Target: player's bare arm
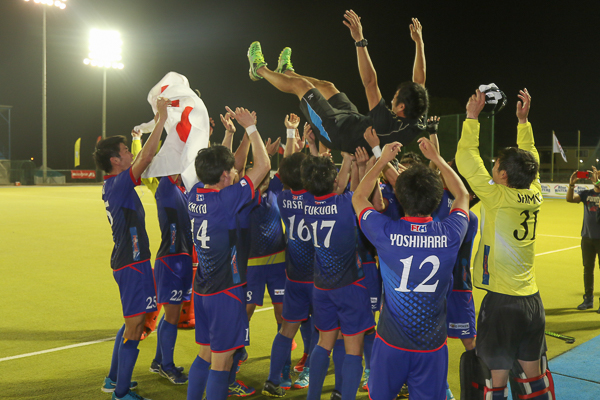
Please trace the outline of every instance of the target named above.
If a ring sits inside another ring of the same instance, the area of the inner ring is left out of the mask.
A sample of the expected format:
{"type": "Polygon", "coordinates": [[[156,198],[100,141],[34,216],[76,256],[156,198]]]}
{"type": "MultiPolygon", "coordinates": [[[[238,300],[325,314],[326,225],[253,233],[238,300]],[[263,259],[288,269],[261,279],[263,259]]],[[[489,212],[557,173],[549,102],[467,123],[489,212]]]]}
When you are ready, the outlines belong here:
{"type": "Polygon", "coordinates": [[[247,175],[254,185],[258,185],[270,170],[270,159],[268,155],[264,144],[255,124],[256,122],[256,115],[248,110],[243,108],[238,108],[234,111],[227,107],[228,112],[232,113],[235,118],[238,122],[246,131],[251,142],[254,163],[251,171],[247,175]]]}
{"type": "Polygon", "coordinates": [[[284,123],[286,127],[287,137],[286,143],[286,147],[284,153],[284,158],[289,156],[293,154],[296,144],[296,131],[300,122],[300,118],[296,114],[292,113],[285,117],[284,123]]]}
{"type": "MultiPolygon", "coordinates": [[[[430,116],[427,120],[426,130],[429,136],[430,140],[439,153],[440,150],[438,135],[438,129],[439,125],[440,117],[436,116],[430,116]]],[[[437,169],[434,163],[430,161],[429,167],[435,170],[437,169]]]]}
{"type": "Polygon", "coordinates": [[[570,203],[580,203],[581,199],[579,195],[575,193],[574,192],[574,186],[578,179],[577,176],[577,172],[579,171],[576,171],[571,175],[568,190],[566,196],[566,201],[570,203]]]}
{"type": "Polygon", "coordinates": [[[469,209],[469,195],[466,188],[458,176],[441,156],[431,141],[425,138],[420,138],[418,141],[420,149],[424,156],[435,163],[441,174],[448,189],[455,198],[452,209],[461,209],[465,211],[469,209]]]}
{"type": "MultiPolygon", "coordinates": [[[[359,71],[363,85],[365,89],[369,107],[370,110],[379,104],[382,97],[377,81],[377,76],[366,46],[357,46],[356,48],[359,71]]],[[[345,20],[343,22],[349,29],[351,35],[355,42],[360,42],[364,39],[360,17],[352,10],[347,10],[344,16],[345,20]]]]}
{"type": "Polygon", "coordinates": [[[524,124],[528,122],[528,116],[530,108],[531,100],[531,96],[526,88],[519,91],[518,97],[521,99],[517,103],[516,115],[519,121],[519,124],[524,124]]]}
{"type": "MultiPolygon", "coordinates": [[[[385,210],[389,204],[386,204],[386,201],[383,196],[380,185],[380,181],[378,178],[371,196],[370,200],[374,207],[376,211],[381,212],[385,211],[385,210]]],[[[366,168],[366,172],[373,168],[376,162],[375,157],[371,157],[367,163],[366,168]]],[[[392,166],[389,162],[387,166],[392,166]]]]}
{"type": "Polygon", "coordinates": [[[315,136],[310,125],[311,124],[306,123],[304,124],[303,137],[304,141],[308,143],[309,147],[310,154],[314,156],[318,156],[319,155],[317,146],[315,136]]]}
{"type": "Polygon", "coordinates": [[[426,63],[425,58],[424,45],[422,35],[422,27],[418,19],[412,17],[412,23],[409,27],[412,40],[414,41],[416,46],[415,53],[415,59],[413,69],[413,76],[412,78],[413,82],[420,84],[425,87],[426,75],[426,63]]]}
{"type": "Polygon", "coordinates": [[[363,179],[362,179],[353,195],[352,202],[355,212],[358,216],[365,209],[374,206],[369,200],[369,198],[380,174],[388,163],[395,158],[400,151],[402,146],[399,142],[393,142],[385,145],[381,156],[372,168],[368,171],[363,179]]]}
{"type": "Polygon", "coordinates": [[[226,112],[224,117],[221,113],[220,115],[220,119],[225,129],[225,134],[222,143],[222,145],[228,148],[232,152],[233,139],[234,133],[235,135],[236,129],[235,124],[234,124],[230,114],[226,112]]]}
{"type": "Polygon", "coordinates": [[[171,100],[160,97],[157,100],[157,110],[158,120],[153,130],[142,149],[136,158],[131,168],[131,172],[134,178],[138,179],[150,164],[155,156],[157,150],[164,125],[168,116],[167,111],[167,107],[171,105],[171,100]]]}
{"type": "Polygon", "coordinates": [[[339,194],[343,193],[348,184],[350,176],[351,168],[351,163],[354,158],[351,154],[344,152],[340,152],[343,157],[342,165],[341,166],[336,179],[336,184],[335,193],[339,194]]]}

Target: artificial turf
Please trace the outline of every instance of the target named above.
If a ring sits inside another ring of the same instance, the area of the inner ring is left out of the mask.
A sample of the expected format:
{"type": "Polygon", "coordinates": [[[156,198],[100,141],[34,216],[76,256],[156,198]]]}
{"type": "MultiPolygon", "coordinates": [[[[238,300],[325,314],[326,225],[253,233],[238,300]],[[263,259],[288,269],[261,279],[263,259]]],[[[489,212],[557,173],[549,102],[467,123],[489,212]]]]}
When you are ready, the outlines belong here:
{"type": "MultiPolygon", "coordinates": [[[[108,371],[113,343],[108,341],[27,357],[5,360],[9,357],[114,337],[123,322],[117,286],[113,279],[109,263],[112,246],[112,238],[101,197],[101,187],[95,186],[36,187],[28,186],[0,188],[1,225],[0,234],[0,292],[5,300],[0,326],[0,398],[39,399],[110,399],[98,389],[108,371]]],[[[547,337],[549,358],[554,357],[600,334],[600,316],[595,309],[579,312],[575,308],[581,301],[583,283],[580,244],[582,205],[567,204],[564,200],[546,200],[539,217],[536,250],[536,270],[540,292],[546,308],[547,330],[576,337],[576,344],[570,345],[558,339],[547,337]]],[[[255,313],[251,323],[251,345],[248,349],[250,357],[237,377],[259,391],[267,375],[271,345],[276,329],[272,310],[255,313]]],[[[138,394],[154,399],[185,399],[187,386],[176,386],[148,371],[156,347],[156,335],[152,334],[139,345],[140,351],[133,378],[139,382],[138,394]]],[[[175,351],[175,362],[188,370],[198,350],[192,330],[180,330],[175,351]]],[[[150,192],[143,187],[138,189],[146,211],[146,224],[151,243],[152,255],[156,253],[160,237],[154,202],[150,192]]],[[[448,379],[455,395],[459,394],[458,363],[463,349],[460,341],[448,339],[450,362],[448,379]]],[[[328,374],[322,397],[327,400],[333,387],[333,374],[328,374]]],[[[307,390],[290,390],[286,397],[304,399],[307,390]]],[[[293,363],[302,356],[302,339],[297,335],[298,347],[293,354],[293,363]]],[[[479,306],[484,293],[475,289],[475,305],[479,306]]],[[[359,392],[357,399],[368,399],[366,392],[359,392]]],[[[263,308],[271,307],[268,295],[263,308]]]]}

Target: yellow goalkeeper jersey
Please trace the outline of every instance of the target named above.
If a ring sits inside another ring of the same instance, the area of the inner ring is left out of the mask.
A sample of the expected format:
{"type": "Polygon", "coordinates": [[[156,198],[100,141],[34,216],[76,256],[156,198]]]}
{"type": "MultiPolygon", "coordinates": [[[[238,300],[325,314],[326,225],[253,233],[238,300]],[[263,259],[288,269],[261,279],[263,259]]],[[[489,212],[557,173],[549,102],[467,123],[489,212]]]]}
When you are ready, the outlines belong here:
{"type": "MultiPolygon", "coordinates": [[[[462,135],[457,147],[456,160],[458,170],[466,179],[481,202],[480,232],[481,236],[473,267],[473,277],[474,285],[481,289],[513,296],[528,296],[538,292],[534,266],[536,229],[540,210],[543,199],[538,175],[529,189],[517,189],[494,183],[479,154],[479,121],[467,118],[463,125],[462,135]]],[[[539,164],[539,156],[535,146],[531,123],[518,124],[517,144],[519,148],[531,152],[539,164]]]]}

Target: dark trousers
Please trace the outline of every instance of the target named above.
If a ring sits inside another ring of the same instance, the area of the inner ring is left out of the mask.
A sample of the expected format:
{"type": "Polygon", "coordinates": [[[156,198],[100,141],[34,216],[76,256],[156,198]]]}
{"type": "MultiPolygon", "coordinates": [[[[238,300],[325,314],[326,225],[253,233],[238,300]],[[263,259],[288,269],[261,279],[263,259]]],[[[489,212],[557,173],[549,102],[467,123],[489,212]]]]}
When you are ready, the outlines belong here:
{"type": "Polygon", "coordinates": [[[594,275],[595,261],[597,256],[600,255],[600,239],[593,239],[582,237],[581,245],[584,270],[584,289],[586,298],[593,298],[594,286],[594,275]]]}

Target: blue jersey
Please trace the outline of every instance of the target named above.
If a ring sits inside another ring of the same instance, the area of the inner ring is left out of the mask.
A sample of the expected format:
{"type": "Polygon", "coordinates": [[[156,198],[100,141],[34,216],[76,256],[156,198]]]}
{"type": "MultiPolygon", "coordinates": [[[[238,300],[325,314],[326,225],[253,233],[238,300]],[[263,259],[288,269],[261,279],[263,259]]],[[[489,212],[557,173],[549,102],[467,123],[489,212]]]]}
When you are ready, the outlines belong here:
{"type": "Polygon", "coordinates": [[[196,184],[188,194],[188,210],[191,221],[192,235],[198,258],[198,268],[194,283],[194,290],[197,294],[204,295],[216,294],[227,289],[245,284],[245,267],[238,263],[238,250],[236,246],[238,241],[237,226],[237,214],[243,206],[254,198],[254,189],[250,178],[244,177],[238,183],[220,190],[203,188],[201,184],[196,184]]]}
{"type": "Polygon", "coordinates": [[[377,331],[383,340],[394,347],[406,350],[429,351],[439,349],[445,342],[447,337],[446,314],[446,297],[458,251],[467,229],[468,221],[467,213],[458,209],[441,222],[435,222],[430,218],[413,218],[405,217],[398,221],[394,221],[371,208],[366,208],[360,215],[360,226],[367,237],[377,248],[384,287],[384,301],[377,331]]]}
{"type": "Polygon", "coordinates": [[[250,258],[261,257],[267,256],[285,250],[285,240],[279,207],[277,203],[277,196],[283,189],[283,185],[277,175],[270,182],[268,189],[260,196],[256,196],[252,203],[245,207],[251,207],[249,218],[250,240],[250,258]]]}
{"type": "Polygon", "coordinates": [[[382,196],[387,202],[387,206],[383,213],[385,215],[389,217],[393,220],[397,220],[404,216],[404,212],[395,195],[393,186],[388,183],[381,183],[380,185],[382,196]]]}
{"type": "Polygon", "coordinates": [[[281,217],[285,225],[287,242],[286,263],[286,273],[289,280],[300,282],[313,282],[314,278],[314,271],[315,253],[310,226],[306,223],[304,213],[304,203],[314,203],[314,196],[305,190],[295,191],[285,190],[278,197],[278,204],[280,211],[281,217]]]}
{"type": "Polygon", "coordinates": [[[116,175],[108,175],[104,177],[105,181],[102,190],[102,196],[113,235],[114,246],[111,258],[111,269],[116,270],[129,265],[150,259],[149,239],[145,227],[145,212],[134,187],[141,184],[141,179],[135,179],[130,168],[116,175]]]}
{"type": "MultiPolygon", "coordinates": [[[[453,285],[452,289],[461,291],[472,290],[471,267],[471,259],[474,242],[478,228],[478,217],[471,211],[469,211],[469,222],[467,232],[459,250],[458,256],[453,271],[453,285]]],[[[440,221],[447,217],[450,213],[454,199],[451,193],[445,189],[442,199],[438,207],[432,215],[433,221],[440,221]]]]}
{"type": "Polygon", "coordinates": [[[351,284],[364,277],[362,265],[357,249],[357,235],[356,218],[353,211],[351,200],[353,192],[346,192],[340,195],[332,194],[320,197],[314,197],[313,201],[305,201],[304,208],[305,222],[309,227],[312,234],[315,251],[315,261],[314,282],[316,287],[320,289],[335,289],[351,284]]]}
{"type": "Polygon", "coordinates": [[[161,232],[161,243],[157,254],[157,258],[175,254],[186,254],[191,255],[193,243],[191,233],[191,227],[189,215],[187,209],[187,200],[186,196],[181,189],[169,176],[161,178],[155,194],[157,206],[159,224],[161,232]]]}

